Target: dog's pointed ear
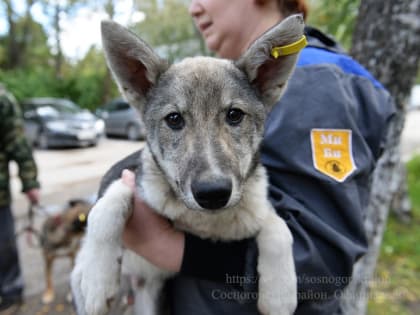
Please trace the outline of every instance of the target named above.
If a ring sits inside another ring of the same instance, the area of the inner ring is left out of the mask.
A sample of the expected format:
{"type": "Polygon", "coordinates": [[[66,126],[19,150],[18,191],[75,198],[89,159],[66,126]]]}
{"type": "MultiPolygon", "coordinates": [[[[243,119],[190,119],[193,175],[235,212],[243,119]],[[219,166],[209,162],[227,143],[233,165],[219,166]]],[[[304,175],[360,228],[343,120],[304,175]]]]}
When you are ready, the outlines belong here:
{"type": "Polygon", "coordinates": [[[114,77],[121,92],[129,103],[134,106],[142,112],[145,104],[147,94],[151,87],[155,85],[158,78],[168,67],[167,62],[160,58],[149,45],[127,29],[117,23],[110,21],[102,21],[101,25],[102,43],[108,65],[114,77]]]}
{"type": "Polygon", "coordinates": [[[302,15],[294,15],[287,18],[264,34],[253,43],[250,47],[235,63],[238,68],[245,72],[250,82],[257,90],[260,94],[263,102],[268,110],[278,101],[285,89],[288,79],[293,71],[295,66],[300,49],[306,45],[306,41],[303,36],[304,28],[304,23],[302,15]]]}

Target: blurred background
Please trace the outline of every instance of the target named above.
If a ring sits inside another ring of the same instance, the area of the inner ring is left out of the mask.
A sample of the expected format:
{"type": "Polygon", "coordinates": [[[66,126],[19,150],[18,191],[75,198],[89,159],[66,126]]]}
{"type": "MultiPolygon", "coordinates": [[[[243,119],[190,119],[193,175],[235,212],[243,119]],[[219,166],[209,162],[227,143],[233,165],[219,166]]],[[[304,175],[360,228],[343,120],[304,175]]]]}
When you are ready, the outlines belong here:
{"type": "MultiPolygon", "coordinates": [[[[69,198],[90,196],[95,193],[100,178],[107,168],[123,156],[143,146],[144,131],[139,118],[120,97],[105,63],[100,42],[100,20],[112,19],[130,28],[153,46],[162,57],[175,61],[187,56],[209,54],[187,11],[190,0],[0,0],[0,80],[15,96],[22,106],[28,138],[35,148],[35,157],[39,166],[45,204],[55,205],[69,198]],[[69,139],[66,135],[59,139],[53,138],[45,130],[68,130],[84,120],[86,130],[75,139],[69,139]],[[48,118],[46,123],[44,118],[63,114],[72,115],[73,123],[67,126],[52,123],[48,118]],[[73,149],[60,149],[65,145],[73,149]],[[94,158],[100,156],[101,162],[94,158]]],[[[405,102],[406,124],[402,137],[402,159],[407,168],[408,197],[403,215],[396,215],[392,212],[385,232],[375,276],[378,281],[372,281],[368,310],[369,314],[420,314],[420,91],[420,75],[418,75],[405,102]]],[[[310,0],[309,23],[336,37],[350,52],[360,0],[310,0]]],[[[25,278],[28,284],[26,294],[35,297],[43,290],[42,267],[34,268],[33,262],[42,259],[21,241],[25,278]]],[[[17,220],[25,218],[26,205],[19,193],[19,182],[14,178],[15,209],[17,220]]],[[[64,282],[70,266],[65,264],[54,271],[59,284],[64,282]]]]}
{"type": "MultiPolygon", "coordinates": [[[[46,96],[68,98],[82,107],[94,110],[118,95],[105,64],[101,50],[99,26],[102,19],[112,19],[132,29],[157,49],[160,54],[170,60],[176,60],[182,57],[208,53],[186,10],[190,0],[4,0],[0,0],[0,79],[15,95],[20,100],[30,97],[46,96]]],[[[310,8],[309,23],[333,35],[348,49],[351,45],[352,35],[360,1],[356,0],[337,0],[333,2],[326,0],[309,0],[310,8]]],[[[419,104],[418,93],[414,106],[419,104]]]]}

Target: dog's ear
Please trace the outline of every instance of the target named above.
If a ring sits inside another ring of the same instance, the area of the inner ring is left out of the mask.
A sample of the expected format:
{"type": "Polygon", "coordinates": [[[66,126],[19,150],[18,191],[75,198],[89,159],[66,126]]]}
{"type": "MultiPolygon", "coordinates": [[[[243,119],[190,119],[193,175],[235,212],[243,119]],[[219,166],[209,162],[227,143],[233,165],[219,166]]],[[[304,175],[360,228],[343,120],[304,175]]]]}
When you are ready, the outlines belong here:
{"type": "Polygon", "coordinates": [[[266,106],[268,111],[277,102],[284,91],[289,77],[294,69],[297,59],[299,50],[306,45],[306,41],[303,36],[304,26],[303,16],[299,15],[294,15],[287,18],[277,25],[265,33],[253,43],[250,47],[235,63],[237,67],[246,73],[250,82],[257,89],[261,96],[263,102],[266,106]],[[287,48],[282,51],[286,46],[287,48]]]}
{"type": "Polygon", "coordinates": [[[168,67],[167,62],[160,58],[149,45],[127,29],[116,23],[111,21],[103,21],[101,24],[102,42],[107,62],[121,92],[125,97],[128,102],[142,112],[146,100],[146,96],[150,88],[155,85],[158,78],[168,67]]]}

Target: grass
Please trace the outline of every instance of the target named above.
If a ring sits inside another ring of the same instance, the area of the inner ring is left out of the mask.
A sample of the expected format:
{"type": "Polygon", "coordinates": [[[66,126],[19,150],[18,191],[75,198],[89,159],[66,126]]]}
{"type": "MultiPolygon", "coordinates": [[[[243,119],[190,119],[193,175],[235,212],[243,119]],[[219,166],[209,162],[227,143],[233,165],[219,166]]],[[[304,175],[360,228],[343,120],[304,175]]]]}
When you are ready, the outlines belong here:
{"type": "Polygon", "coordinates": [[[409,315],[420,314],[420,156],[417,156],[407,163],[409,193],[412,204],[412,219],[410,223],[403,223],[398,221],[391,215],[388,222],[383,241],[376,271],[376,278],[382,281],[373,282],[368,308],[368,315],[409,315]]]}

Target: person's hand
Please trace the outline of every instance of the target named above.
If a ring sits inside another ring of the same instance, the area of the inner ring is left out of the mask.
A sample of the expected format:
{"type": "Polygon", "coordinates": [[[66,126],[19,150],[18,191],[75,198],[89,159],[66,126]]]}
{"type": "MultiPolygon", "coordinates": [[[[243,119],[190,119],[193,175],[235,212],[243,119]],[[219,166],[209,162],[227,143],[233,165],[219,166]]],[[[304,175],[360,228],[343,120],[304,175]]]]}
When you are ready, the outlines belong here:
{"type": "Polygon", "coordinates": [[[39,204],[40,194],[40,192],[38,188],[33,188],[25,192],[27,198],[31,203],[36,205],[39,204]]]}
{"type": "MultiPolygon", "coordinates": [[[[123,242],[126,247],[140,255],[156,266],[166,270],[177,272],[180,270],[184,251],[184,246],[185,234],[175,229],[168,220],[159,215],[149,207],[135,194],[133,205],[133,211],[132,215],[128,220],[123,235],[123,242]]],[[[121,177],[124,184],[128,185],[135,193],[135,174],[128,170],[124,170],[121,177]]]]}

